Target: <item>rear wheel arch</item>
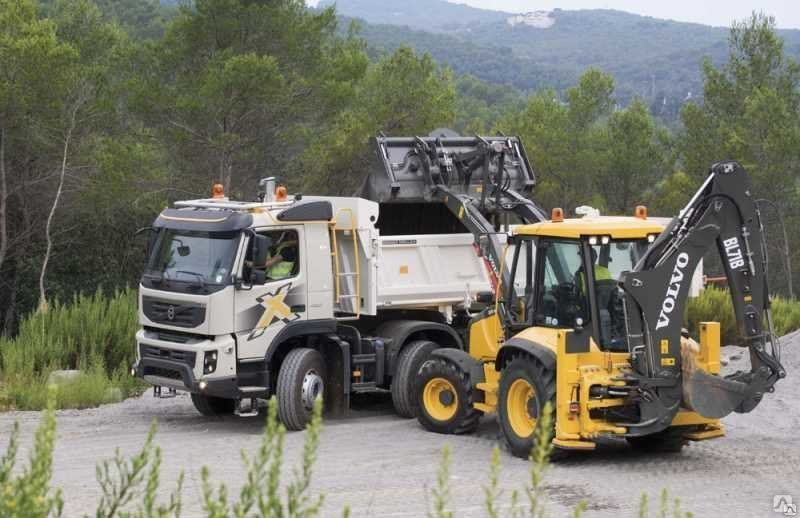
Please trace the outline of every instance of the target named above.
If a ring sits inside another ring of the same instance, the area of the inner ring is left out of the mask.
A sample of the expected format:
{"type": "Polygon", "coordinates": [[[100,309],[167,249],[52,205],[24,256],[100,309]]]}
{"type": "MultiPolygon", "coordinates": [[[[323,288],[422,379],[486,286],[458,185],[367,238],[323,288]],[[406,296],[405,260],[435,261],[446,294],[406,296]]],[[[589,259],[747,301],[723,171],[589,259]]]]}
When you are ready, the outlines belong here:
{"type": "Polygon", "coordinates": [[[463,341],[456,331],[448,325],[436,322],[416,320],[393,320],[382,323],[374,332],[374,336],[390,339],[386,351],[387,372],[388,376],[394,376],[397,370],[398,359],[403,349],[413,342],[424,340],[431,341],[444,348],[464,349],[463,341]]]}
{"type": "Polygon", "coordinates": [[[499,350],[495,362],[495,369],[500,372],[515,356],[524,355],[531,357],[540,363],[545,369],[555,371],[556,367],[556,353],[550,348],[536,342],[517,337],[515,337],[506,341],[499,350]]]}

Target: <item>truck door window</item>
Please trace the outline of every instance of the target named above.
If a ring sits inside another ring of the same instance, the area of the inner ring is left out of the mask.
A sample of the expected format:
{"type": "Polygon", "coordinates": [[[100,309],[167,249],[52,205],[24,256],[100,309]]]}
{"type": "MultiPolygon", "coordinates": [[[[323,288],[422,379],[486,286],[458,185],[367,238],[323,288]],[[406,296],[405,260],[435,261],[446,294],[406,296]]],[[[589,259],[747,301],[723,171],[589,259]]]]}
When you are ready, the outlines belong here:
{"type": "Polygon", "coordinates": [[[248,247],[245,259],[245,270],[252,268],[265,270],[267,282],[295,277],[299,271],[299,247],[298,234],[295,230],[283,229],[258,232],[259,235],[267,238],[268,251],[266,263],[261,265],[252,265],[252,247],[248,247]]]}
{"type": "Polygon", "coordinates": [[[577,241],[551,241],[549,242],[540,242],[538,247],[542,263],[540,273],[542,280],[538,290],[537,302],[535,306],[535,324],[540,325],[558,327],[576,327],[578,317],[584,326],[590,322],[586,292],[576,285],[576,276],[580,271],[582,261],[580,252],[581,244],[577,241]]]}

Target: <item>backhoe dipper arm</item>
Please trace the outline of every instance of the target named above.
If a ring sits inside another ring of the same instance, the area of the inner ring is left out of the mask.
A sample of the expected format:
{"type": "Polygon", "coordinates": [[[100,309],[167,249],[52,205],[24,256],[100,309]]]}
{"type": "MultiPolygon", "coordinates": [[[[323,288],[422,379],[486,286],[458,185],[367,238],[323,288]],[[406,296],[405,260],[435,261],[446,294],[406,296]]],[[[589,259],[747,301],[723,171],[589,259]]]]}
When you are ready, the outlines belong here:
{"type": "Polygon", "coordinates": [[[640,422],[628,425],[636,435],[654,433],[669,426],[680,405],[711,418],[723,417],[733,411],[749,412],[785,373],[781,365],[778,341],[772,330],[764,236],[759,212],[750,191],[750,180],[744,169],[735,162],[714,164],[707,179],[689,203],[652,244],[631,272],[626,272],[619,282],[625,293],[625,307],[632,371],[626,381],[632,386],[631,397],[640,404],[640,422]],[[692,275],[698,263],[715,242],[724,267],[739,328],[751,353],[752,370],[723,377],[710,374],[694,366],[693,354],[681,350],[681,327],[692,275]]]}

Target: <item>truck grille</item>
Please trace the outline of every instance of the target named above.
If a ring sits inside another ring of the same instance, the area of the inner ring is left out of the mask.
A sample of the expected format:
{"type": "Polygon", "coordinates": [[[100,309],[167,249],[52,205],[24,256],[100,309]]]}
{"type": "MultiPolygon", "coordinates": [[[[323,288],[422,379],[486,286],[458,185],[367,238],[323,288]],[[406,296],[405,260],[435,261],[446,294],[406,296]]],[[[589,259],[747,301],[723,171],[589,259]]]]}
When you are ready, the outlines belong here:
{"type": "Polygon", "coordinates": [[[191,328],[197,327],[205,321],[206,311],[205,306],[199,304],[180,302],[174,302],[154,299],[149,297],[143,297],[142,302],[142,306],[143,312],[151,321],[172,326],[191,328]]]}
{"type": "Polygon", "coordinates": [[[141,358],[150,358],[170,360],[186,364],[192,367],[195,365],[196,353],[193,351],[182,351],[163,348],[142,344],[140,344],[140,354],[141,358]]]}

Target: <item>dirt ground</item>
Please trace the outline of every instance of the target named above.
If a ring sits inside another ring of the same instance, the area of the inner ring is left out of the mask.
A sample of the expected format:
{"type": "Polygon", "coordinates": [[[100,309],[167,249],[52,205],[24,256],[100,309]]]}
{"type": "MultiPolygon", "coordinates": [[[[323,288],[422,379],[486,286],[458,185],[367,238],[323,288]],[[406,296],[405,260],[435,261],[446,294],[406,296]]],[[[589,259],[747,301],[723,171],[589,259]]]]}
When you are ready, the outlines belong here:
{"type": "MultiPolygon", "coordinates": [[[[582,454],[552,467],[547,476],[549,516],[564,516],[581,499],[589,502],[587,516],[637,516],[639,496],[646,491],[655,503],[663,487],[682,500],[682,508],[701,516],[760,517],[783,516],[772,509],[773,496],[786,493],[800,504],[800,332],[783,339],[783,361],[789,374],[753,413],[726,417],[727,437],[691,445],[678,455],[643,456],[628,449],[624,442],[612,442],[592,453],[582,454]]],[[[477,433],[469,436],[443,436],[425,432],[416,421],[396,418],[386,400],[362,402],[350,418],[325,422],[312,489],[325,494],[324,516],[340,516],[344,504],[351,506],[352,516],[424,516],[431,503],[430,489],[434,484],[441,448],[448,442],[452,448],[452,499],[455,516],[484,516],[482,505],[492,447],[500,441],[495,419],[486,417],[477,433]]],[[[128,455],[141,446],[151,420],[158,420],[157,442],[163,450],[162,478],[166,495],[181,470],[185,470],[184,516],[202,515],[200,469],[207,464],[215,481],[225,481],[235,495],[244,475],[239,451],[256,449],[264,422],[258,418],[207,419],[196,413],[188,397],[153,399],[149,393],[140,398],[89,410],[58,412],[58,439],[54,462],[54,484],[63,489],[66,499],[65,516],[92,514],[100,493],[95,478],[95,464],[113,455],[116,447],[128,455]]],[[[0,413],[0,448],[4,449],[14,420],[22,425],[22,453],[25,458],[40,416],[37,412],[0,413]]],[[[501,483],[506,503],[513,489],[523,487],[528,475],[528,464],[503,450],[501,483]]],[[[289,433],[286,439],[286,473],[289,477],[300,458],[304,433],[289,433]]],[[[736,357],[739,350],[726,350],[724,355],[736,357]]]]}

